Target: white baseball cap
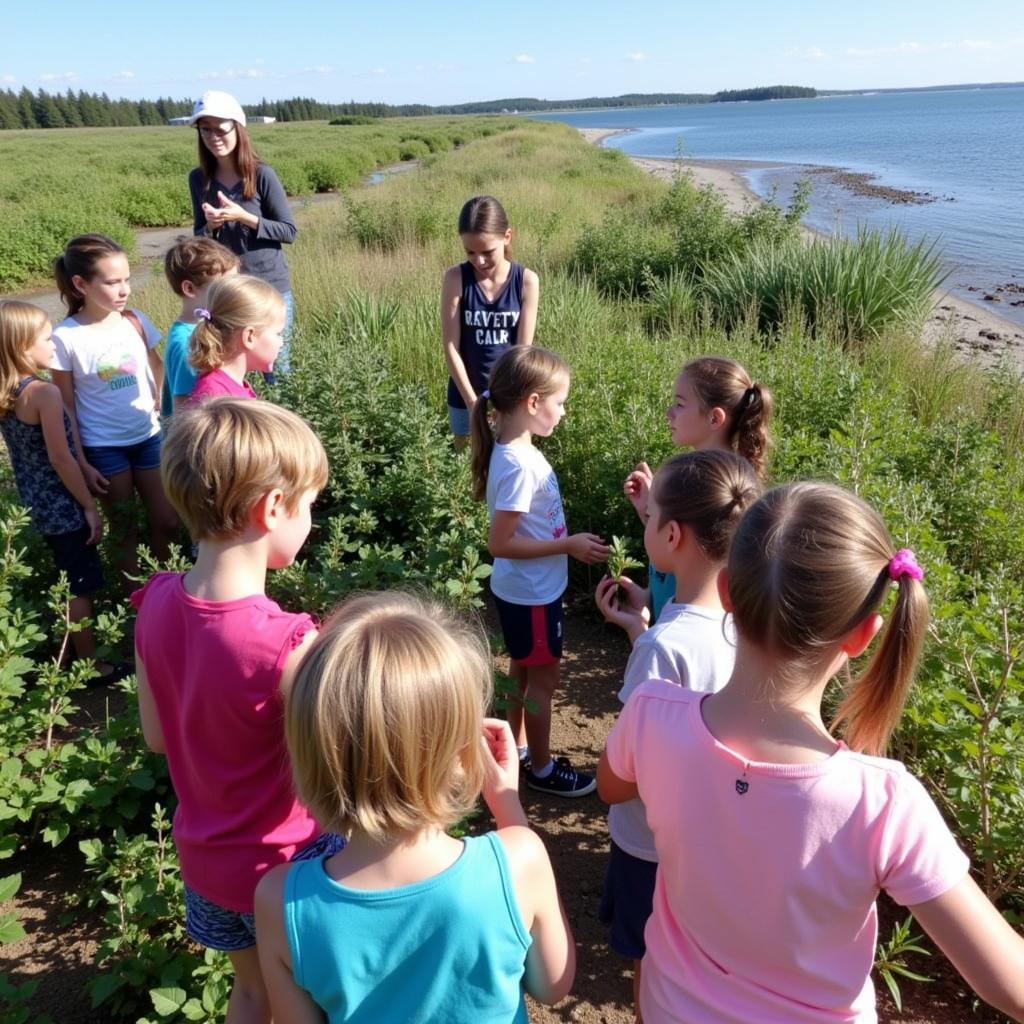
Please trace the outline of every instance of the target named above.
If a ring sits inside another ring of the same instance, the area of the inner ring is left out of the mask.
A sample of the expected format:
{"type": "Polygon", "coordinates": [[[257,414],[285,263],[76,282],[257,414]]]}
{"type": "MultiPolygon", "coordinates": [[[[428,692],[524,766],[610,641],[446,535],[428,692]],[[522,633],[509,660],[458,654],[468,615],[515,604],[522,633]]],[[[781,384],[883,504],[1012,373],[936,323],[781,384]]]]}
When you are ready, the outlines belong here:
{"type": "Polygon", "coordinates": [[[242,126],[246,126],[246,116],[241,106],[233,96],[223,91],[212,90],[204,93],[194,105],[189,123],[193,124],[202,117],[211,117],[223,120],[233,120],[242,126]]]}

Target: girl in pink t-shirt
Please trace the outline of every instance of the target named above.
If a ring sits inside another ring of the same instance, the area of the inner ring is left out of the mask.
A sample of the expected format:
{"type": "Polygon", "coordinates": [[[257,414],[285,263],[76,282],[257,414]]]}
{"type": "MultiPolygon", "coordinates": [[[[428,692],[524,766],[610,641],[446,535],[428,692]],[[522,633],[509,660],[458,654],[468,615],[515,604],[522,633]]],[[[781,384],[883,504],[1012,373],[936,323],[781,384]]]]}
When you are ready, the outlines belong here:
{"type": "Polygon", "coordinates": [[[877,1020],[871,976],[877,933],[875,898],[881,889],[910,910],[978,994],[1017,1020],[1024,1020],[1024,944],[968,875],[968,862],[924,788],[900,763],[880,757],[899,718],[926,632],[927,604],[920,567],[909,550],[896,551],[880,518],[860,499],[833,485],[797,484],[771,491],[751,507],[738,527],[719,585],[723,605],[733,616],[737,637],[735,669],[725,689],[708,695],[652,679],[632,694],[608,739],[598,772],[599,793],[610,803],[642,797],[659,857],[653,911],[646,928],[639,1004],[645,1024],[686,1021],[704,1024],[818,1024],[823,1021],[870,1022],[877,1020]],[[846,742],[835,741],[821,719],[821,698],[831,678],[865,650],[884,624],[878,610],[892,585],[898,593],[878,649],[839,707],[835,722],[843,724],[846,742]]]}
{"type": "Polygon", "coordinates": [[[190,395],[190,401],[197,402],[218,395],[248,398],[257,397],[244,376],[251,371],[270,373],[284,342],[286,311],[284,300],[274,287],[257,278],[239,275],[225,278],[212,285],[207,296],[208,307],[195,310],[198,322],[189,342],[189,364],[201,373],[190,395]]]}

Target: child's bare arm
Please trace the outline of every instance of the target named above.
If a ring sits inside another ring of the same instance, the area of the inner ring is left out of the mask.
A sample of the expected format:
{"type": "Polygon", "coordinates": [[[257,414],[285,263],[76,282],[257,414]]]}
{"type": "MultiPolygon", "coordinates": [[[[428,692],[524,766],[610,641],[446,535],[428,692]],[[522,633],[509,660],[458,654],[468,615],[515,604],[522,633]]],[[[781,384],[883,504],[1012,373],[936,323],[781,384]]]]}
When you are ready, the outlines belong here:
{"type": "Polygon", "coordinates": [[[601,755],[598,766],[597,777],[598,794],[605,803],[612,804],[624,802],[639,797],[637,783],[622,779],[614,773],[608,762],[607,749],[601,755]]]}
{"type": "Polygon", "coordinates": [[[161,725],[143,661],[139,652],[136,647],[136,664],[137,694],[141,726],[144,738],[150,749],[157,753],[166,753],[166,748],[161,725]]]}
{"type": "Polygon", "coordinates": [[[488,549],[491,556],[513,559],[526,559],[561,554],[567,554],[582,562],[590,564],[605,560],[608,555],[608,548],[600,537],[589,533],[578,533],[548,540],[514,536],[522,512],[500,510],[495,512],[489,532],[488,549]]]}
{"type": "Polygon", "coordinates": [[[459,309],[461,300],[461,269],[457,266],[446,271],[442,282],[441,316],[443,352],[450,374],[467,407],[471,410],[477,398],[459,351],[460,337],[459,309]]]}
{"type": "Polygon", "coordinates": [[[274,1020],[294,1024],[324,1024],[326,1017],[307,992],[295,985],[285,929],[283,909],[285,881],[290,865],[280,865],[266,873],[257,885],[254,902],[258,953],[261,971],[268,995],[274,1020]]]}
{"type": "Polygon", "coordinates": [[[71,424],[72,437],[78,453],[78,461],[87,484],[90,490],[100,495],[105,494],[109,486],[107,479],[86,461],[79,431],[75,406],[75,397],[73,373],[69,370],[50,369],[51,377],[61,396],[71,424]]]}
{"type": "Polygon", "coordinates": [[[287,698],[290,691],[299,667],[303,659],[310,649],[318,634],[318,630],[314,628],[307,631],[302,638],[299,644],[289,653],[283,668],[280,686],[282,697],[287,698]]]}
{"type": "Polygon", "coordinates": [[[523,277],[523,290],[522,303],[517,335],[519,344],[529,345],[533,343],[537,320],[539,301],[539,278],[535,272],[524,268],[523,277]]]}
{"type": "Polygon", "coordinates": [[[909,907],[918,921],[971,987],[982,999],[1017,1021],[1024,1021],[1024,937],[1015,932],[969,875],[949,891],[930,901],[909,907]]]}

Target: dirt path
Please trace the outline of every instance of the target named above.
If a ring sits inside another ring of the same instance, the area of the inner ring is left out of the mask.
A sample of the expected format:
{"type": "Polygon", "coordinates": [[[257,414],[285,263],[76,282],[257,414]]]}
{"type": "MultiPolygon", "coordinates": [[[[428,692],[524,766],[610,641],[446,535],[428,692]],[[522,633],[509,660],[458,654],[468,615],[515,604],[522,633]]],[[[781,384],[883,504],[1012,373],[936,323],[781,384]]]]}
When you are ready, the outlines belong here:
{"type": "MultiPolygon", "coordinates": [[[[138,287],[154,276],[162,273],[162,261],[167,250],[179,240],[192,234],[190,224],[138,230],[136,234],[136,253],[133,259],[133,286],[138,287]]],[[[66,311],[58,292],[51,287],[46,287],[12,294],[0,294],[0,298],[16,299],[31,302],[43,309],[53,322],[57,323],[65,317],[66,311]]],[[[290,204],[300,222],[306,210],[327,203],[337,202],[343,194],[338,192],[326,192],[304,197],[291,198],[290,204]]],[[[371,173],[364,181],[362,187],[370,187],[395,174],[405,173],[418,167],[418,161],[404,161],[371,173]]]]}

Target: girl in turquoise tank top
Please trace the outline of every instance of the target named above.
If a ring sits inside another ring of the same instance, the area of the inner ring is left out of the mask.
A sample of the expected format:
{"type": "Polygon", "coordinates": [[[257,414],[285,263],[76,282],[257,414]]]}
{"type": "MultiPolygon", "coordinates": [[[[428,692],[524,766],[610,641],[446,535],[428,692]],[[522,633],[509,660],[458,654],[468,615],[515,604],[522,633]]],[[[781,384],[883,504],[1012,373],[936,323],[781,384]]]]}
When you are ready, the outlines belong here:
{"type": "Polygon", "coordinates": [[[574,944],[544,845],[529,827],[518,796],[518,755],[506,722],[483,717],[491,696],[490,656],[482,632],[456,620],[441,605],[404,593],[364,595],[344,602],[326,624],[299,671],[286,706],[286,726],[297,795],[324,826],[349,835],[345,849],[334,856],[270,870],[256,890],[257,946],[275,1020],[298,1024],[389,1021],[425,1024],[527,1024],[524,992],[542,1002],[555,1004],[569,992],[575,971],[574,944]],[[456,840],[447,831],[471,809],[481,793],[498,826],[495,832],[456,840]]]}

